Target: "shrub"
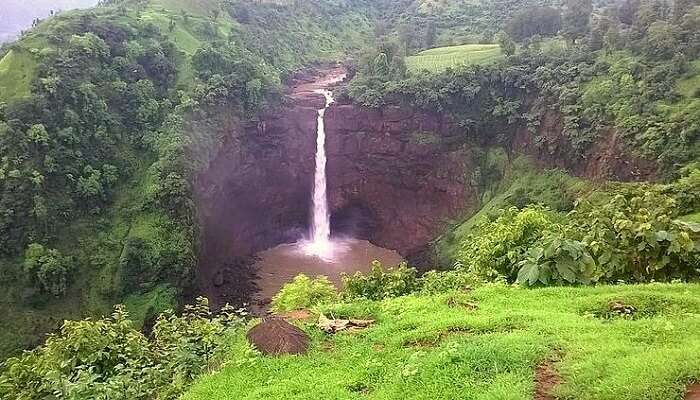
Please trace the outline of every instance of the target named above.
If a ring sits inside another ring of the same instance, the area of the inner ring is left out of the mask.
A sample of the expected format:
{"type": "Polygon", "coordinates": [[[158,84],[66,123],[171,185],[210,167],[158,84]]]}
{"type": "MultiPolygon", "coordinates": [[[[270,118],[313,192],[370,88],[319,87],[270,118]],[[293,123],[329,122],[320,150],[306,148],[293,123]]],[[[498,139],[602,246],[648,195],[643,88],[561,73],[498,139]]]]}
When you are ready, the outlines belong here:
{"type": "Polygon", "coordinates": [[[533,243],[540,239],[545,230],[556,230],[561,228],[555,223],[549,210],[539,207],[530,206],[520,210],[514,207],[501,211],[501,215],[493,221],[484,223],[477,227],[475,234],[470,235],[462,244],[458,254],[458,261],[470,271],[483,278],[492,279],[503,276],[511,281],[515,280],[518,272],[517,265],[533,243]]]}
{"type": "Polygon", "coordinates": [[[62,255],[58,250],[52,249],[48,249],[41,245],[36,243],[30,244],[25,252],[24,269],[30,276],[31,280],[35,282],[42,290],[55,296],[59,296],[65,293],[67,289],[69,275],[72,269],[72,263],[70,258],[62,255]]]}
{"type": "Polygon", "coordinates": [[[401,296],[415,292],[420,288],[416,269],[409,267],[404,263],[395,268],[391,268],[385,271],[379,261],[374,261],[370,272],[366,274],[358,272],[351,276],[344,275],[342,279],[344,287],[343,292],[343,296],[350,299],[355,298],[363,298],[377,300],[385,298],[401,296]]]}
{"type": "Polygon", "coordinates": [[[422,294],[430,295],[443,293],[456,290],[461,291],[468,290],[484,282],[474,274],[467,272],[462,268],[458,268],[454,270],[444,271],[439,271],[431,270],[422,275],[420,279],[420,290],[422,294]]]}
{"type": "Polygon", "coordinates": [[[697,174],[692,172],[671,185],[653,185],[639,184],[617,185],[594,193],[578,201],[574,209],[560,222],[555,222],[555,215],[543,209],[530,207],[519,211],[513,208],[505,211],[493,221],[480,225],[461,245],[458,261],[482,278],[491,279],[501,275],[512,281],[517,277],[517,281],[525,285],[572,284],[588,284],[596,282],[646,282],[654,280],[668,281],[676,279],[687,280],[700,277],[700,224],[679,220],[679,214],[694,210],[698,203],[696,192],[697,174]]]}
{"type": "Polygon", "coordinates": [[[318,276],[312,279],[302,273],[295,277],[291,283],[285,284],[279,292],[272,298],[272,311],[277,312],[282,312],[309,308],[318,304],[331,302],[337,299],[337,293],[335,288],[326,276],[318,276]]]}
{"type": "Polygon", "coordinates": [[[229,308],[224,308],[218,316],[212,316],[206,299],[199,298],[196,305],[186,307],[184,313],[179,317],[171,313],[161,314],[154,327],[151,341],[135,329],[122,306],[117,306],[111,316],[96,320],[66,321],[57,334],[51,335],[43,346],[6,361],[3,365],[0,377],[0,399],[106,399],[115,400],[176,399],[196,376],[207,370],[210,360],[223,343],[226,331],[242,326],[242,320],[237,313],[229,308]]]}
{"type": "Polygon", "coordinates": [[[560,235],[546,235],[539,244],[530,248],[524,259],[518,263],[519,268],[517,282],[527,285],[543,284],[547,285],[551,283],[564,284],[587,284],[596,280],[596,264],[587,246],[579,241],[565,238],[560,235]]]}
{"type": "Polygon", "coordinates": [[[670,196],[659,192],[656,188],[643,186],[637,187],[633,186],[616,191],[602,204],[597,204],[590,201],[582,201],[570,215],[573,221],[573,232],[587,246],[601,268],[601,279],[608,281],[627,280],[641,282],[653,280],[689,279],[700,275],[700,225],[677,220],[677,201],[670,196]]]}

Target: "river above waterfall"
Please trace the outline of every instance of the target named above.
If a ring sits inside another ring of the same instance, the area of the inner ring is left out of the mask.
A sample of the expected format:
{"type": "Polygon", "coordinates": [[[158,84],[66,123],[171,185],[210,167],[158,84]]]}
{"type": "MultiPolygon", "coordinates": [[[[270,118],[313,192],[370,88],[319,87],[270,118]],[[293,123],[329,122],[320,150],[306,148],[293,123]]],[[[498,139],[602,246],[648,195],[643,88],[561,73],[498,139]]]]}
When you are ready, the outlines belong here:
{"type": "Polygon", "coordinates": [[[358,271],[366,272],[370,270],[372,261],[376,260],[381,262],[384,267],[397,266],[403,259],[396,251],[385,249],[374,245],[366,240],[348,239],[333,239],[335,250],[333,258],[323,258],[309,254],[304,250],[302,242],[290,244],[283,244],[261,252],[256,255],[255,269],[257,278],[256,285],[259,290],[258,297],[263,300],[269,299],[277,293],[282,286],[299,274],[304,274],[310,277],[321,275],[326,276],[340,288],[341,274],[352,274],[358,271]]]}

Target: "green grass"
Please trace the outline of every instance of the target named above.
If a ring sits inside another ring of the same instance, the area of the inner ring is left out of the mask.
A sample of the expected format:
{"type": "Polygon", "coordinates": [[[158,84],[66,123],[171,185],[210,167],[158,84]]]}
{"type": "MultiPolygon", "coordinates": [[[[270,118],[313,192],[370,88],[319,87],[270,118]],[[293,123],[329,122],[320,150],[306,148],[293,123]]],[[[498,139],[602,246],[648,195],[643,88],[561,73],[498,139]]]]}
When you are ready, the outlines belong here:
{"type": "Polygon", "coordinates": [[[201,377],[182,400],[265,399],[473,399],[532,399],[536,365],[550,359],[564,382],[554,390],[558,398],[597,400],[680,400],[686,384],[700,377],[700,284],[655,284],[640,286],[528,289],[500,286],[486,286],[470,292],[424,297],[411,296],[376,302],[362,302],[326,307],[337,316],[373,317],[377,322],[367,330],[330,336],[321,332],[312,324],[301,325],[312,337],[309,354],[300,356],[265,357],[251,353],[242,334],[233,337],[224,365],[219,372],[201,377]],[[637,308],[636,318],[611,317],[606,314],[611,300],[620,300],[637,308]],[[476,308],[460,306],[467,303],[476,303],[476,308]]]}
{"type": "Polygon", "coordinates": [[[700,223],[700,211],[694,213],[686,215],[680,218],[681,220],[689,222],[700,223]]]}
{"type": "Polygon", "coordinates": [[[422,70],[437,71],[441,71],[450,67],[456,67],[461,65],[476,64],[487,64],[495,61],[501,58],[501,51],[499,46],[494,44],[471,44],[469,45],[451,46],[429,49],[412,56],[406,57],[406,63],[409,70],[416,72],[422,70]]]}
{"type": "Polygon", "coordinates": [[[182,11],[192,14],[204,17],[211,17],[215,11],[220,8],[219,2],[202,0],[149,0],[149,7],[153,9],[164,9],[179,13],[182,11]]]}
{"type": "Polygon", "coordinates": [[[159,314],[168,309],[175,309],[176,305],[176,290],[167,284],[162,284],[145,293],[139,294],[132,294],[125,298],[123,302],[129,314],[131,320],[134,321],[137,327],[141,327],[146,320],[151,317],[159,314]]]}
{"type": "Polygon", "coordinates": [[[678,92],[683,96],[687,98],[693,98],[697,92],[700,88],[700,60],[696,60],[691,63],[690,71],[686,75],[686,77],[678,81],[676,88],[678,92]]]}
{"type": "Polygon", "coordinates": [[[191,56],[195,51],[201,47],[203,42],[199,39],[191,31],[191,27],[182,22],[181,17],[177,16],[174,17],[176,22],[172,31],[169,30],[169,25],[170,17],[166,14],[150,10],[143,13],[141,17],[144,21],[152,23],[159,27],[162,32],[167,35],[170,40],[175,44],[178,49],[191,56]]]}
{"type": "Polygon", "coordinates": [[[34,72],[36,68],[36,62],[34,56],[28,51],[18,47],[9,51],[0,61],[0,101],[6,101],[13,98],[25,97],[30,95],[31,81],[34,76],[34,72]]]}

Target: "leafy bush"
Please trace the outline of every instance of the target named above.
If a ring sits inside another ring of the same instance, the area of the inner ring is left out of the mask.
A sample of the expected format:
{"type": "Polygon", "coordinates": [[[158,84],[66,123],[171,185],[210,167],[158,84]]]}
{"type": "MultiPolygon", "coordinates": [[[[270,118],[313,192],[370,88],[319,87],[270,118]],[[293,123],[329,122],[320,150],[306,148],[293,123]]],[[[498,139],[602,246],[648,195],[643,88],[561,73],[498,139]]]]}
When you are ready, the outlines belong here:
{"type": "Polygon", "coordinates": [[[285,284],[279,292],[273,297],[271,309],[275,312],[283,312],[309,308],[318,304],[331,302],[337,299],[337,293],[335,288],[328,278],[324,276],[318,276],[312,279],[302,273],[295,277],[291,283],[285,284]]]}
{"type": "Polygon", "coordinates": [[[66,321],[58,333],[50,336],[44,345],[21,356],[7,360],[2,366],[0,377],[0,398],[24,400],[37,399],[106,399],[115,400],[176,399],[192,381],[197,376],[210,368],[210,361],[225,340],[225,333],[243,325],[240,314],[229,308],[224,308],[218,316],[212,316],[206,299],[200,298],[195,306],[187,306],[182,316],[176,316],[171,312],[161,315],[154,326],[151,340],[135,329],[122,306],[117,306],[111,316],[96,320],[66,321]]]}
{"type": "Polygon", "coordinates": [[[699,194],[688,189],[696,185],[696,173],[692,172],[671,185],[651,185],[639,184],[617,185],[606,190],[595,192],[580,200],[563,221],[557,223],[552,214],[542,208],[508,209],[493,221],[481,225],[462,243],[459,258],[460,263],[481,277],[491,278],[501,275],[511,281],[516,280],[524,285],[553,284],[589,284],[595,282],[615,282],[619,281],[646,282],[654,280],[692,279],[700,276],[700,224],[677,219],[697,205],[699,194]]]}
{"type": "Polygon", "coordinates": [[[526,254],[524,259],[518,263],[519,268],[517,282],[531,286],[539,283],[546,285],[553,283],[560,284],[588,284],[595,280],[596,264],[588,249],[584,243],[557,235],[546,235],[537,246],[531,247],[526,254]]]}
{"type": "Polygon", "coordinates": [[[344,275],[342,279],[344,288],[342,293],[343,297],[350,299],[355,298],[363,298],[377,300],[385,298],[401,296],[418,291],[419,287],[419,281],[416,269],[409,267],[404,263],[395,268],[391,268],[385,271],[379,261],[373,261],[371,271],[365,275],[360,272],[356,272],[353,276],[344,275]]]}
{"type": "Polygon", "coordinates": [[[56,296],[64,294],[68,286],[69,275],[73,268],[71,258],[62,255],[58,250],[46,248],[39,244],[31,243],[25,252],[24,267],[25,272],[29,274],[31,280],[35,282],[42,290],[56,296]]]}
{"type": "Polygon", "coordinates": [[[432,270],[427,272],[420,277],[420,288],[421,294],[431,295],[443,293],[451,291],[464,291],[469,290],[485,282],[475,275],[466,271],[462,268],[457,268],[453,270],[441,271],[432,270]]]}
{"type": "Polygon", "coordinates": [[[515,281],[518,271],[516,267],[532,244],[539,240],[545,230],[554,229],[559,229],[551,213],[543,208],[535,206],[527,207],[521,211],[514,207],[502,211],[500,215],[493,221],[484,223],[477,227],[475,234],[470,235],[463,243],[458,253],[458,261],[470,271],[484,278],[494,279],[500,276],[506,277],[509,281],[515,281]]]}
{"type": "Polygon", "coordinates": [[[633,186],[616,192],[600,204],[590,201],[582,201],[570,215],[573,220],[572,234],[580,239],[589,249],[601,269],[601,279],[606,281],[627,280],[642,282],[654,280],[687,279],[700,276],[700,225],[677,220],[678,210],[676,200],[670,196],[659,192],[658,188],[651,188],[643,186],[637,187],[633,186]]]}

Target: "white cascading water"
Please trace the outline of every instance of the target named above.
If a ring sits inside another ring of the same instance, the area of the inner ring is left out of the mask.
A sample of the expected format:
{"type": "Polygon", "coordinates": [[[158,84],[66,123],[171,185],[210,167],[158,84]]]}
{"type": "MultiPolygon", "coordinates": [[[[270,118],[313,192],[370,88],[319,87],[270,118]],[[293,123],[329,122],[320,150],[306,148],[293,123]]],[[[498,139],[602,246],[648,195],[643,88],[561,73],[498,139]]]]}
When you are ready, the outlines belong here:
{"type": "Polygon", "coordinates": [[[314,91],[323,95],[325,99],[325,106],[318,110],[314,184],[313,196],[311,238],[304,246],[307,253],[316,255],[322,258],[331,258],[333,255],[333,244],[330,237],[330,216],[328,210],[326,166],[327,161],[325,147],[325,128],[324,119],[326,109],[334,102],[331,91],[323,89],[314,91]]]}

